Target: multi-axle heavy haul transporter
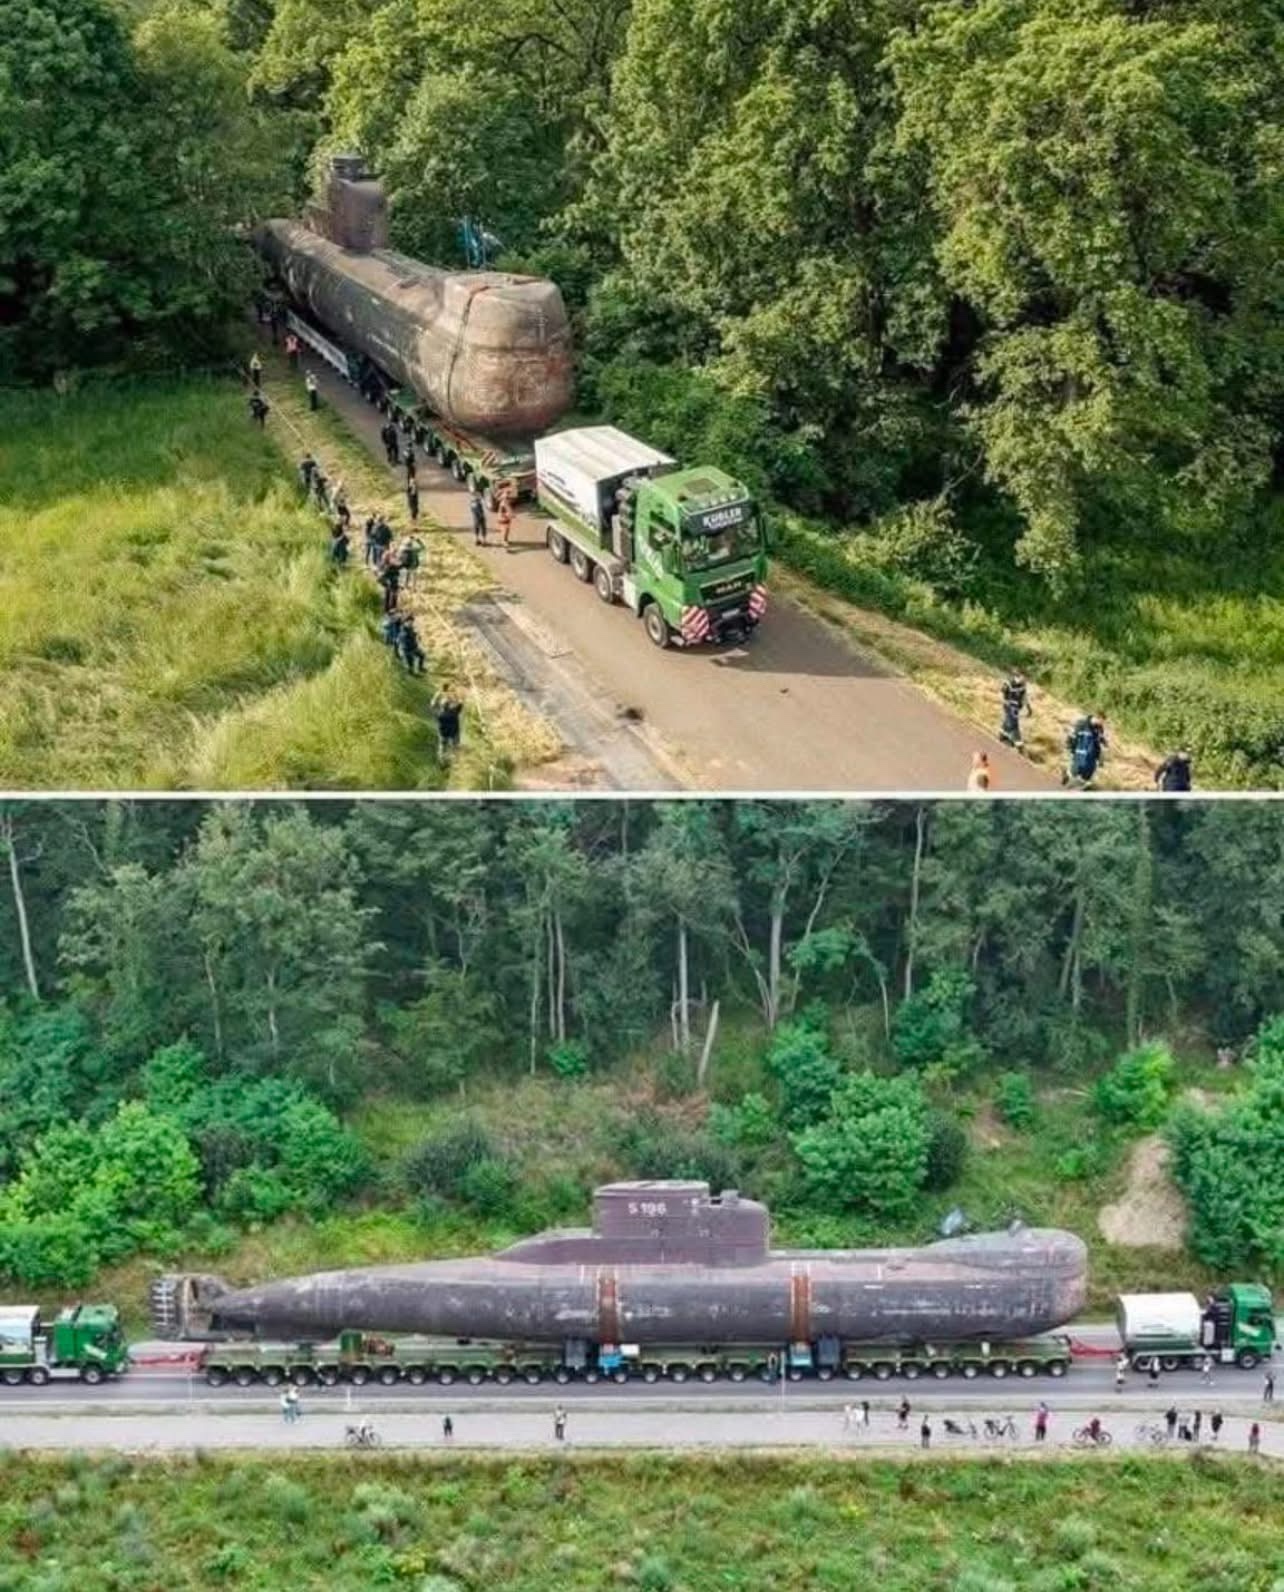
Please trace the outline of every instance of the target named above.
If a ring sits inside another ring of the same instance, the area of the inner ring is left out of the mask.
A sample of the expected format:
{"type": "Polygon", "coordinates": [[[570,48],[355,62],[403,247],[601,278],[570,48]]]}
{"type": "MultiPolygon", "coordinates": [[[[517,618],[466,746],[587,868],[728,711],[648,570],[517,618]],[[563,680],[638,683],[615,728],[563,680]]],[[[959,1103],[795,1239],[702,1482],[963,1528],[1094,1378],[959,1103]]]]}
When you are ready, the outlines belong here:
{"type": "Polygon", "coordinates": [[[256,230],[255,241],[291,303],[290,326],[462,483],[480,490],[491,502],[535,500],[546,519],[546,545],[607,603],[620,602],[640,619],[658,647],[746,640],[766,612],[766,530],[760,506],[744,485],[711,465],[680,463],[644,443],[606,426],[547,434],[571,406],[574,384],[570,325],[559,289],[545,278],[488,271],[449,272],[389,250],[387,205],[382,187],[355,154],[335,157],[325,197],[302,221],[271,219],[256,230]]]}
{"type": "Polygon", "coordinates": [[[1071,1359],[1068,1341],[1051,1333],[1081,1310],[1086,1296],[1086,1250],[1070,1233],[1022,1228],[947,1240],[917,1249],[862,1251],[772,1250],[766,1207],[729,1191],[715,1198],[703,1182],[609,1184],[595,1193],[593,1228],[544,1232],[493,1256],[316,1274],[236,1290],[209,1276],[160,1278],[153,1293],[155,1330],[162,1336],[214,1341],[205,1358],[206,1374],[216,1381],[271,1376],[411,1380],[669,1377],[876,1376],[1064,1373],[1071,1359]]]}

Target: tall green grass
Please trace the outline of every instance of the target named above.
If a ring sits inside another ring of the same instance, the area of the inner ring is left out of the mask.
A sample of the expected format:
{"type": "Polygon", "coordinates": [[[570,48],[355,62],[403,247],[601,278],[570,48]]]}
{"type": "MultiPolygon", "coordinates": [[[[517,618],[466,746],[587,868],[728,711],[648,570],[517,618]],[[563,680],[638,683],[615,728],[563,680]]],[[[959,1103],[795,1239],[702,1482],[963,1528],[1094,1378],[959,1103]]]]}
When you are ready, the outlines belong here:
{"type": "MultiPolygon", "coordinates": [[[[1278,1469],[1224,1456],[1183,1464],[1156,1457],[1015,1463],[1010,1457],[927,1462],[659,1454],[610,1458],[351,1455],[200,1456],[192,1460],[14,1454],[0,1461],[0,1592],[162,1587],[171,1592],[222,1586],[343,1592],[398,1585],[424,1592],[716,1592],[845,1592],[877,1586],[883,1592],[1269,1592],[1284,1574],[1284,1536],[1277,1527],[1284,1488],[1278,1469]]],[[[469,1415],[455,1410],[456,1442],[467,1444],[469,1415]]]]}
{"type": "Polygon", "coordinates": [[[200,378],[181,381],[95,386],[68,397],[7,391],[0,400],[0,784],[31,788],[417,787],[442,783],[426,721],[426,687],[399,676],[373,637],[374,593],[365,581],[331,575],[321,521],[303,506],[279,448],[250,424],[241,390],[232,381],[200,378]]]}

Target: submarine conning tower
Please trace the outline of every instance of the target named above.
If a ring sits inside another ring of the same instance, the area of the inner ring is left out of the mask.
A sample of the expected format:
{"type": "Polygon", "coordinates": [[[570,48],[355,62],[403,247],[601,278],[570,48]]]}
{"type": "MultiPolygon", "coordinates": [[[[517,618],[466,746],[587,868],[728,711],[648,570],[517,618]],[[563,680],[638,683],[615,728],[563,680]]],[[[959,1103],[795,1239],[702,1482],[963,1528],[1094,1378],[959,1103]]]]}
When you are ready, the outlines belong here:
{"type": "Polygon", "coordinates": [[[316,233],[342,248],[357,253],[368,253],[389,247],[389,227],[387,198],[382,182],[368,171],[364,157],[354,152],[344,152],[332,157],[322,201],[310,203],[305,212],[306,224],[316,233]]]}
{"type": "Polygon", "coordinates": [[[730,1189],[713,1196],[707,1183],[683,1180],[612,1183],[598,1188],[593,1197],[593,1228],[549,1231],[521,1241],[496,1255],[497,1260],[535,1265],[588,1264],[625,1265],[677,1264],[714,1268],[761,1266],[769,1257],[770,1223],[767,1207],[730,1189]]]}

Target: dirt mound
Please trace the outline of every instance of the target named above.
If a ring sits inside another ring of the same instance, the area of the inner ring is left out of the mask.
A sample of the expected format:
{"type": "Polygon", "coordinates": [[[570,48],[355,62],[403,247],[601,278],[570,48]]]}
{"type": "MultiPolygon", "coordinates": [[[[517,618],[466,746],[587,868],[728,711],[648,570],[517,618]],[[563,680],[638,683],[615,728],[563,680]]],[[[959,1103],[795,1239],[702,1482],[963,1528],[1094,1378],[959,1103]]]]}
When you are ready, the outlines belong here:
{"type": "Polygon", "coordinates": [[[1108,1242],[1119,1246],[1176,1250],[1183,1246],[1186,1231],[1187,1215],[1183,1199],[1172,1181],[1170,1171],[1171,1151],[1166,1142],[1156,1134],[1140,1140],[1133,1148],[1129,1162],[1126,1187],[1120,1200],[1101,1209],[1098,1216],[1099,1229],[1108,1242]]]}

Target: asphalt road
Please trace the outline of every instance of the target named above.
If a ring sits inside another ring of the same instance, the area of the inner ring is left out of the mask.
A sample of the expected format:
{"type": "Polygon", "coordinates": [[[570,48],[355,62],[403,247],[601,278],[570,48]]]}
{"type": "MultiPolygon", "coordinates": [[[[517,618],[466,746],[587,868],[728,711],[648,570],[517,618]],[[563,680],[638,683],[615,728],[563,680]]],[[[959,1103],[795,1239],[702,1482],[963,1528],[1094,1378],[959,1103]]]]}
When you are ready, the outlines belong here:
{"type": "MultiPolygon", "coordinates": [[[[719,791],[874,791],[957,792],[964,789],[973,751],[988,751],[998,791],[1051,789],[1051,778],[986,734],[957,719],[815,618],[778,594],[757,634],[744,647],[659,651],[647,640],[641,624],[620,607],[608,607],[545,551],[545,520],[524,513],[516,517],[510,553],[498,546],[477,550],[504,590],[504,603],[515,616],[528,615],[548,654],[567,660],[595,703],[644,726],[673,784],[719,791]]],[[[418,474],[423,518],[471,542],[465,493],[445,471],[420,456],[418,474]]],[[[340,412],[377,458],[383,456],[377,413],[319,359],[314,366],[325,401],[340,412]]],[[[401,471],[388,470],[401,489],[401,471]]],[[[431,581],[431,537],[426,567],[431,581]]],[[[538,693],[541,682],[523,682],[538,693]]]]}

